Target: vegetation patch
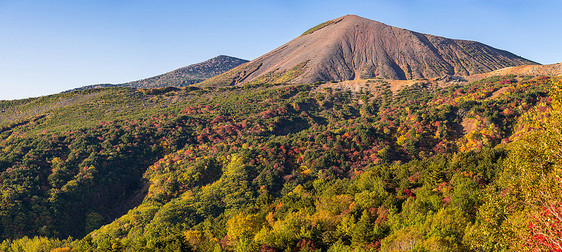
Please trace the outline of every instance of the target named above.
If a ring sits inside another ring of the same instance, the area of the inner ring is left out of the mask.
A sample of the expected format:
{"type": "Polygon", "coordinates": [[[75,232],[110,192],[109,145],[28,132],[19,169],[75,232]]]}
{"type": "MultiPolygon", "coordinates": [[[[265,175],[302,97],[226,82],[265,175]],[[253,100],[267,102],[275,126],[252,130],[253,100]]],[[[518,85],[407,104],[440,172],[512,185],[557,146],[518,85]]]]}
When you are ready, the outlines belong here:
{"type": "Polygon", "coordinates": [[[269,72],[263,75],[249,83],[246,85],[251,85],[268,83],[275,84],[285,84],[290,82],[301,75],[306,71],[306,64],[309,62],[307,61],[300,63],[294,67],[287,71],[283,72],[278,72],[278,70],[269,72]]]}
{"type": "Polygon", "coordinates": [[[11,115],[35,102],[47,106],[71,98],[81,101],[50,109],[47,116],[39,112],[20,121],[5,121],[0,132],[0,203],[1,251],[16,251],[31,247],[46,251],[167,251],[311,251],[392,251],[397,249],[459,251],[519,250],[529,246],[538,250],[555,250],[554,240],[562,229],[556,219],[561,214],[560,183],[560,89],[557,78],[525,78],[493,77],[462,86],[437,87],[415,84],[393,95],[385,81],[370,82],[376,91],[352,92],[334,89],[317,90],[315,85],[274,85],[269,83],[244,87],[140,91],[118,88],[84,91],[32,99],[17,103],[0,103],[11,115]],[[461,125],[465,118],[475,119],[475,129],[464,135],[461,125]],[[99,94],[88,99],[77,99],[93,93],[99,94]],[[502,89],[501,97],[492,95],[502,89]]]}
{"type": "Polygon", "coordinates": [[[313,33],[314,32],[332,24],[333,24],[337,23],[342,20],[329,20],[331,21],[327,21],[313,27],[309,29],[302,34],[300,35],[302,36],[313,33]]]}

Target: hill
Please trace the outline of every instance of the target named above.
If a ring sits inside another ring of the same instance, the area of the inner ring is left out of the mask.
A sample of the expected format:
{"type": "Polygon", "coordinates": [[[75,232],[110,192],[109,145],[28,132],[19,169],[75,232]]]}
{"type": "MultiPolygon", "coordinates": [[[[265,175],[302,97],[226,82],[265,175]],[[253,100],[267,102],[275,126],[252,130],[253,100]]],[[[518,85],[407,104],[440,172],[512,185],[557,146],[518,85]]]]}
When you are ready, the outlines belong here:
{"type": "Polygon", "coordinates": [[[374,78],[397,79],[410,79],[439,77],[445,75],[469,75],[482,73],[506,67],[535,63],[505,51],[472,41],[450,39],[424,34],[386,25],[382,23],[352,15],[348,15],[324,23],[306,32],[302,35],[274,50],[252,61],[199,84],[203,86],[212,85],[226,86],[231,85],[240,85],[253,82],[308,83],[319,81],[338,81],[374,78]]]}
{"type": "Polygon", "coordinates": [[[515,75],[538,76],[562,76],[562,63],[556,63],[558,64],[542,65],[525,65],[505,68],[485,73],[472,75],[466,78],[469,81],[474,81],[485,78],[494,76],[515,75]]]}
{"type": "Polygon", "coordinates": [[[140,80],[119,84],[96,84],[82,87],[67,91],[68,92],[72,91],[90,89],[94,88],[115,87],[149,88],[168,87],[182,87],[197,83],[209,78],[223,73],[249,61],[237,58],[223,55],[221,55],[203,62],[194,64],[184,67],[159,75],[140,80]]]}
{"type": "MultiPolygon", "coordinates": [[[[414,83],[394,91],[386,80],[367,81],[352,92],[323,84],[289,85],[270,84],[200,89],[192,87],[147,89],[117,88],[94,89],[23,100],[1,102],[0,143],[0,204],[1,250],[10,251],[42,245],[49,248],[68,247],[79,251],[138,250],[210,250],[280,251],[291,248],[333,250],[337,248],[344,251],[373,249],[391,251],[406,244],[421,249],[439,248],[449,251],[485,249],[489,246],[512,246],[484,235],[496,232],[493,224],[504,219],[493,209],[510,210],[509,205],[494,208],[489,204],[511,204],[511,198],[497,200],[504,187],[517,188],[502,182],[511,148],[526,134],[526,121],[533,123],[550,111],[549,87],[560,80],[555,77],[510,76],[491,77],[467,84],[442,86],[414,83]],[[489,219],[480,216],[487,214],[501,217],[489,219]],[[72,235],[76,240],[57,240],[72,235]],[[49,237],[29,239],[23,235],[49,237]]],[[[526,229],[513,228],[523,236],[526,229]]]]}
{"type": "Polygon", "coordinates": [[[177,69],[167,73],[141,80],[121,84],[121,86],[139,88],[149,88],[166,87],[170,86],[175,87],[181,87],[197,83],[209,78],[223,73],[229,70],[249,61],[238,58],[222,55],[216,57],[200,63],[177,69]]]}

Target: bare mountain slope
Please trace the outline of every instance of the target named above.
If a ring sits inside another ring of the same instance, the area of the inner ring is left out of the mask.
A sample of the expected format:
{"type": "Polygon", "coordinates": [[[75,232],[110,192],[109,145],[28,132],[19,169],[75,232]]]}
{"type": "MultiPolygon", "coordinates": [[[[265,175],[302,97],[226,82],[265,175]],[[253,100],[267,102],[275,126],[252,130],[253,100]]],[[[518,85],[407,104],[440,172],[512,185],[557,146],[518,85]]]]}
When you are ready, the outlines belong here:
{"type": "Polygon", "coordinates": [[[445,75],[469,75],[487,72],[506,67],[536,63],[507,52],[474,41],[456,40],[424,34],[386,25],[382,23],[352,15],[348,15],[324,23],[307,31],[302,35],[280,47],[250,62],[237,67],[227,72],[204,81],[199,85],[239,85],[252,82],[275,82],[308,83],[319,81],[336,81],[369,78],[408,79],[435,77],[445,75]]]}
{"type": "Polygon", "coordinates": [[[496,70],[488,73],[478,74],[467,77],[467,80],[471,82],[474,81],[493,76],[515,75],[538,76],[562,76],[562,63],[556,63],[558,64],[542,65],[526,65],[510,67],[496,70]]]}

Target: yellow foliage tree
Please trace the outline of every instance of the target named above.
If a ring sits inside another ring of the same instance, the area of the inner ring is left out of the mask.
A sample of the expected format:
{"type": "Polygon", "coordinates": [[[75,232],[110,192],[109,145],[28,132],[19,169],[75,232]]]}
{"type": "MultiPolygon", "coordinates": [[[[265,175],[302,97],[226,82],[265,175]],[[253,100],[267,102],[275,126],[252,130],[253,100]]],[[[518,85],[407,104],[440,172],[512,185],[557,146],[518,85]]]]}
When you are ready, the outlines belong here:
{"type": "Polygon", "coordinates": [[[562,110],[562,85],[560,81],[552,87],[550,95],[553,100],[551,109],[541,112],[537,110],[525,115],[514,138],[514,142],[508,146],[511,152],[495,188],[491,189],[485,196],[485,203],[479,210],[476,224],[470,228],[465,240],[474,250],[515,250],[554,251],[562,249],[562,110]]]}

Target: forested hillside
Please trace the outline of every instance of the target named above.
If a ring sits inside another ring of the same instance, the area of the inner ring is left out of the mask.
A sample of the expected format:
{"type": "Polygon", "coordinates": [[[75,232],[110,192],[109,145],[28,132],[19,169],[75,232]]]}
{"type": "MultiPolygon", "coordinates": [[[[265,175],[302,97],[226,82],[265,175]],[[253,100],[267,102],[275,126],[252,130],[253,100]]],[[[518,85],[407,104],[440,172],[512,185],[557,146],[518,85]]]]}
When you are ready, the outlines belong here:
{"type": "Polygon", "coordinates": [[[26,100],[0,102],[0,232],[2,251],[237,251],[513,251],[529,249],[557,251],[562,243],[560,159],[561,117],[560,77],[492,76],[470,84],[441,87],[422,84],[410,86],[394,93],[383,79],[371,79],[360,92],[321,88],[320,83],[304,85],[262,84],[205,89],[195,87],[148,89],[112,88],[80,91],[26,100]]]}
{"type": "Polygon", "coordinates": [[[223,73],[249,61],[237,58],[224,55],[220,55],[209,60],[173,70],[169,72],[155,76],[139,80],[118,84],[97,84],[85,86],[68,91],[66,92],[109,87],[120,87],[143,88],[181,87],[183,87],[198,83],[212,77],[223,73]]]}

